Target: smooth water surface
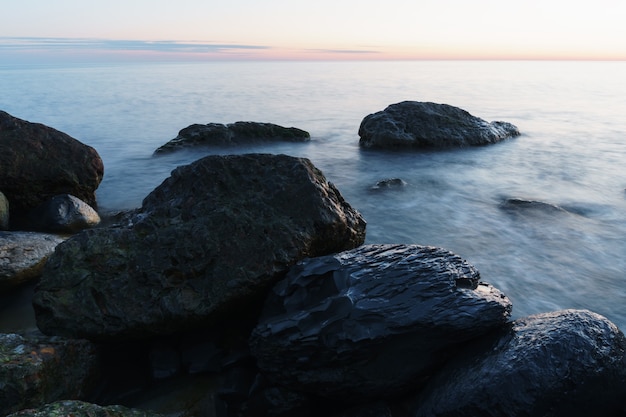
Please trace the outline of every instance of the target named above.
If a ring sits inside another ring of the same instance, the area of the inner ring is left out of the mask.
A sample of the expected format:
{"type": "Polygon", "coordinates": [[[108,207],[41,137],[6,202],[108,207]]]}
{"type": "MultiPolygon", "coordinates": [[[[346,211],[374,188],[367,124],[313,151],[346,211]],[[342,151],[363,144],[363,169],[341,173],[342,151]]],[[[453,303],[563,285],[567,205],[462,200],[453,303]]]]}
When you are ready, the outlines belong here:
{"type": "Polygon", "coordinates": [[[142,199],[176,167],[211,153],[270,152],[308,157],[339,189],[344,196],[367,220],[367,243],[412,243],[441,246],[459,254],[479,269],[483,280],[493,284],[512,299],[515,317],[566,308],[585,308],[604,315],[626,329],[626,207],[626,62],[451,62],[318,62],[226,63],[95,66],[75,68],[0,68],[0,109],[20,118],[52,126],[97,149],[105,162],[105,177],[98,191],[99,209],[104,212],[140,206],[142,199]],[[516,124],[523,136],[487,147],[433,151],[388,152],[359,149],[357,129],[363,117],[402,100],[433,101],[457,106],[487,120],[502,120],[516,124]],[[305,129],[311,133],[311,143],[261,145],[248,148],[186,151],[162,157],[152,157],[153,150],[176,136],[179,130],[193,123],[229,123],[241,120],[268,122],[305,129]],[[506,210],[501,205],[508,197],[547,202],[545,209],[521,208],[506,210]],[[388,178],[400,178],[407,184],[401,188],[374,189],[376,182],[388,178]]]}

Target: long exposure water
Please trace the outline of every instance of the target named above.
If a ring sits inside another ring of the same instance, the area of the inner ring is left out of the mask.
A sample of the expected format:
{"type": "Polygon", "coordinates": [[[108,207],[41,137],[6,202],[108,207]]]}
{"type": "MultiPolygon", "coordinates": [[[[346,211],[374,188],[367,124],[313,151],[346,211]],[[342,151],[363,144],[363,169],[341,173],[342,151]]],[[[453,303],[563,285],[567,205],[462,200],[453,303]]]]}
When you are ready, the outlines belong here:
{"type": "Polygon", "coordinates": [[[105,177],[97,193],[101,212],[133,208],[177,166],[211,153],[273,152],[308,157],[335,184],[344,196],[367,220],[367,243],[412,243],[441,246],[460,255],[478,268],[483,280],[496,286],[512,299],[514,317],[567,308],[586,308],[605,316],[626,329],[626,108],[626,63],[619,62],[266,62],[127,64],[69,67],[0,67],[0,109],[20,118],[52,126],[97,149],[105,163],[105,177]],[[455,105],[489,121],[502,120],[516,124],[523,136],[491,146],[467,149],[389,152],[360,150],[357,131],[363,117],[402,100],[430,101],[455,105]],[[306,129],[313,136],[309,144],[271,144],[214,151],[202,149],[153,158],[153,150],[176,136],[179,130],[193,123],[231,123],[239,120],[269,122],[306,129]],[[564,209],[503,208],[502,203],[510,197],[538,201],[564,209]],[[385,178],[401,178],[406,186],[381,190],[372,187],[385,178]]]}

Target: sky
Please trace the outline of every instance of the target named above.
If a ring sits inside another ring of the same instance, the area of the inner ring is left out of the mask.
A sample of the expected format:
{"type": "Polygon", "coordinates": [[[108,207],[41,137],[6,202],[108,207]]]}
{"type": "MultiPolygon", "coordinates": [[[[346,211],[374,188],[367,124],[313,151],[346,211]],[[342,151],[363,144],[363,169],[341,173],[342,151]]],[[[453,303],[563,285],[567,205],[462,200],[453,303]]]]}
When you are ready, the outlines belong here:
{"type": "Polygon", "coordinates": [[[0,63],[76,60],[214,60],[271,59],[312,60],[320,59],[569,59],[626,60],[626,1],[620,0],[250,0],[2,0],[0,19],[0,63]]]}

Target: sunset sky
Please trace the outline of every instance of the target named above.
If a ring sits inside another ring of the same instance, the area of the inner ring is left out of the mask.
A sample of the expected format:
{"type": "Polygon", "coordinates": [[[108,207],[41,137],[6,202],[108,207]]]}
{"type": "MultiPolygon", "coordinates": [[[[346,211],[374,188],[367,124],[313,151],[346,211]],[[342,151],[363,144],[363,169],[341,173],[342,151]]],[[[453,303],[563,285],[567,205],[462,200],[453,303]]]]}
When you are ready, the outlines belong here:
{"type": "Polygon", "coordinates": [[[626,1],[620,0],[386,0],[226,0],[3,0],[0,21],[0,63],[76,60],[175,59],[205,60],[220,59],[612,59],[626,60],[626,1]]]}

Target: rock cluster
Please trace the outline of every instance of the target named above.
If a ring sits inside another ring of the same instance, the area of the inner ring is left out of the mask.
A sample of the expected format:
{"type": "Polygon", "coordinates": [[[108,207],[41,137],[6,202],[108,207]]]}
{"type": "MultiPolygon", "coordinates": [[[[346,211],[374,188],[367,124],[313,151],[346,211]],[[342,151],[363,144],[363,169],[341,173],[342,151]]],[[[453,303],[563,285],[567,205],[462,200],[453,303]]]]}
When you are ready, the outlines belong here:
{"type": "MultiPolygon", "coordinates": [[[[550,416],[624,415],[626,387],[626,338],[616,326],[603,317],[585,310],[565,310],[511,320],[511,301],[496,288],[482,280],[478,270],[454,253],[438,247],[400,244],[364,245],[366,221],[308,159],[283,155],[249,154],[206,157],[177,169],[143,201],[141,208],[120,214],[112,225],[88,229],[67,238],[24,232],[0,232],[0,277],[40,277],[33,301],[38,327],[47,334],[0,334],[0,415],[37,417],[51,415],[141,417],[156,413],[100,404],[119,403],[126,393],[178,375],[216,374],[219,382],[199,402],[175,415],[272,416],[498,416],[550,416]],[[46,249],[33,249],[34,258],[21,264],[33,238],[45,240],[46,249]]],[[[367,131],[373,119],[383,120],[382,132],[400,132],[400,142],[393,138],[385,145],[362,138],[362,146],[391,146],[424,138],[406,132],[433,129],[437,146],[491,143],[518,130],[501,122],[487,123],[453,107],[428,103],[399,103],[389,112],[402,118],[374,115],[361,127],[367,131]]],[[[91,212],[75,215],[82,202],[66,189],[28,208],[49,227],[53,223],[69,234],[93,225],[91,212]]],[[[235,124],[237,128],[202,125],[188,127],[190,138],[215,128],[231,139],[270,127],[235,124]]],[[[0,136],[20,130],[31,133],[43,128],[0,114],[0,136]]],[[[404,181],[394,178],[379,182],[375,188],[403,187],[404,181]]]]}
{"type": "Polygon", "coordinates": [[[434,148],[475,146],[491,144],[520,135],[518,129],[513,125],[507,122],[488,122],[472,115],[466,111],[450,105],[427,102],[405,101],[388,106],[385,110],[366,116],[362,121],[358,131],[360,138],[359,146],[366,148],[434,148]]]}
{"type": "Polygon", "coordinates": [[[104,174],[103,162],[95,149],[84,144],[64,133],[42,124],[28,122],[14,117],[0,110],[0,189],[9,201],[11,221],[17,221],[26,213],[55,196],[61,194],[71,194],[95,208],[96,202],[95,191],[100,183],[104,174]]]}
{"type": "Polygon", "coordinates": [[[251,144],[262,142],[284,141],[289,142],[305,142],[310,140],[310,133],[294,127],[285,127],[271,123],[245,122],[241,121],[226,125],[218,123],[200,124],[193,124],[181,130],[178,136],[157,149],[154,154],[161,154],[171,152],[183,148],[199,146],[221,146],[251,144]]]}
{"type": "Polygon", "coordinates": [[[289,267],[302,258],[327,254],[359,246],[365,239],[365,221],[342,197],[338,191],[309,160],[282,155],[250,154],[249,155],[209,156],[173,171],[171,176],[144,199],[142,207],[129,215],[123,225],[88,230],[59,245],[47,263],[33,302],[39,326],[45,333],[96,339],[125,339],[172,333],[188,328],[208,325],[222,319],[225,315],[252,309],[261,293],[284,275],[289,267]]]}

